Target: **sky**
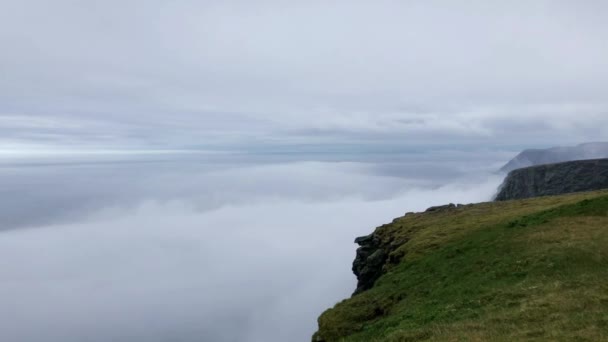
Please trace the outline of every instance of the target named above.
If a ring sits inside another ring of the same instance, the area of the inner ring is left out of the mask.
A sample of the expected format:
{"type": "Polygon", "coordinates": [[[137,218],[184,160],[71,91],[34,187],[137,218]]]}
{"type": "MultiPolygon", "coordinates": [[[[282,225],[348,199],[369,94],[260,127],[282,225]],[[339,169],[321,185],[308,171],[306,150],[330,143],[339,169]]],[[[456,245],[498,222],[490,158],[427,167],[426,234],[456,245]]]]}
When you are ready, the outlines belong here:
{"type": "Polygon", "coordinates": [[[421,1],[135,0],[0,0],[0,302],[0,340],[28,342],[309,341],[320,313],[351,294],[357,282],[350,269],[356,248],[353,239],[408,212],[448,203],[471,203],[491,200],[504,176],[495,172],[522,149],[608,140],[608,29],[606,1],[421,1]]]}
{"type": "Polygon", "coordinates": [[[385,149],[407,146],[451,146],[544,147],[607,139],[608,131],[608,105],[605,93],[608,81],[608,26],[603,16],[608,7],[605,1],[512,1],[501,3],[471,0],[457,3],[445,1],[188,1],[82,1],[2,0],[0,10],[0,153],[25,153],[33,151],[198,149],[203,150],[268,150],[306,145],[335,146],[378,146],[385,149]]]}

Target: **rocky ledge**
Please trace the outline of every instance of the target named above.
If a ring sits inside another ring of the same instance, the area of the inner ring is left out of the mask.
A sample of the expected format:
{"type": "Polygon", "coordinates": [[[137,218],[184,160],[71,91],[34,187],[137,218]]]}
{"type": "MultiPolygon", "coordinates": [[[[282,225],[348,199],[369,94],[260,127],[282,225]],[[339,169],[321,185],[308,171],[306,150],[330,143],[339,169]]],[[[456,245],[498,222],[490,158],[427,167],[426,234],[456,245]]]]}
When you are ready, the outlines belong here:
{"type": "Polygon", "coordinates": [[[375,282],[382,274],[382,268],[386,261],[388,255],[385,246],[383,246],[379,237],[371,233],[370,235],[359,237],[355,239],[355,243],[360,246],[357,250],[355,259],[352,268],[353,273],[357,276],[358,282],[354,295],[371,288],[375,282]]]}
{"type": "MultiPolygon", "coordinates": [[[[353,263],[352,270],[358,279],[357,287],[353,295],[356,295],[373,287],[377,279],[385,273],[388,267],[399,262],[403,254],[396,251],[401,246],[409,240],[406,234],[398,239],[385,233],[386,228],[390,227],[391,223],[377,228],[375,232],[369,235],[359,237],[355,239],[355,243],[361,246],[357,249],[355,259],[353,263]]],[[[430,213],[447,212],[462,206],[451,203],[446,205],[430,207],[424,213],[430,213]]],[[[422,214],[409,212],[403,217],[395,219],[393,225],[405,217],[418,216],[422,214]]]]}

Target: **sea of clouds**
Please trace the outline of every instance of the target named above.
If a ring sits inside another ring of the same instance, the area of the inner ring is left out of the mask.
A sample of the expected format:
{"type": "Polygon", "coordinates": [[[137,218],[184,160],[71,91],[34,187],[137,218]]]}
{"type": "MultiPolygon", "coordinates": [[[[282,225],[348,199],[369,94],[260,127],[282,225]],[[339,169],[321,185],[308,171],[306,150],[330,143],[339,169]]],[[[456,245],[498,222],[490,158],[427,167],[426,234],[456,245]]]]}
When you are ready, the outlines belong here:
{"type": "Polygon", "coordinates": [[[128,341],[307,341],[315,330],[318,314],[353,292],[356,280],[350,269],[355,252],[354,237],[372,232],[375,227],[409,211],[420,211],[434,204],[478,202],[491,199],[503,177],[490,172],[499,162],[490,160],[471,162],[466,160],[390,158],[390,162],[377,160],[339,161],[289,160],[210,155],[125,157],[109,160],[98,157],[57,162],[55,158],[4,160],[0,165],[0,296],[0,340],[25,342],[128,341]]]}

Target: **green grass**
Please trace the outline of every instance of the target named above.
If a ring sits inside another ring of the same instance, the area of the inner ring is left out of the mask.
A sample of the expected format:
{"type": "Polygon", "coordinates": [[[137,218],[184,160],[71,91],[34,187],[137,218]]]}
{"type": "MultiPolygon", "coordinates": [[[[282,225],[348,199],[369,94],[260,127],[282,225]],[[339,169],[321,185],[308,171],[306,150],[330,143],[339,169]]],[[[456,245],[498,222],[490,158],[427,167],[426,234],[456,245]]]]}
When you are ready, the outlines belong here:
{"type": "Polygon", "coordinates": [[[409,215],[377,229],[377,235],[400,246],[393,251],[391,264],[385,266],[387,271],[370,290],[343,301],[321,315],[316,339],[326,341],[519,341],[523,340],[586,341],[608,341],[608,191],[495,203],[485,203],[460,207],[452,211],[409,215]]]}

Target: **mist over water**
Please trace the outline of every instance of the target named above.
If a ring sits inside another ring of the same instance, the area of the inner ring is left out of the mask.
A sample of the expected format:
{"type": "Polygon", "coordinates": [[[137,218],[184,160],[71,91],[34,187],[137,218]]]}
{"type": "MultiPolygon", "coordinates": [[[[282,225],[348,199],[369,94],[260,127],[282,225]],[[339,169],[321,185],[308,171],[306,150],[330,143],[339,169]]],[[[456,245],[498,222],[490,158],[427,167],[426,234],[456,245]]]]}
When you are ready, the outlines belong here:
{"type": "Polygon", "coordinates": [[[503,177],[490,173],[506,159],[504,154],[475,152],[446,159],[441,152],[425,155],[362,156],[347,158],[316,156],[189,154],[144,156],[4,159],[0,162],[0,301],[0,341],[220,341],[306,341],[314,331],[319,313],[352,293],[356,281],[350,270],[355,250],[354,237],[372,232],[375,227],[409,211],[420,211],[432,205],[489,201],[503,177]]]}

